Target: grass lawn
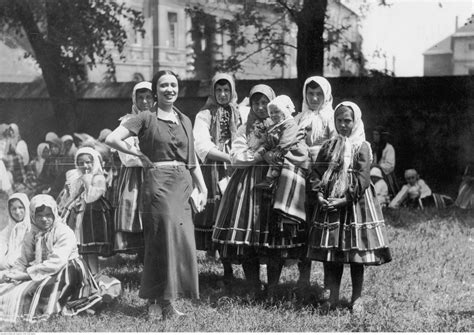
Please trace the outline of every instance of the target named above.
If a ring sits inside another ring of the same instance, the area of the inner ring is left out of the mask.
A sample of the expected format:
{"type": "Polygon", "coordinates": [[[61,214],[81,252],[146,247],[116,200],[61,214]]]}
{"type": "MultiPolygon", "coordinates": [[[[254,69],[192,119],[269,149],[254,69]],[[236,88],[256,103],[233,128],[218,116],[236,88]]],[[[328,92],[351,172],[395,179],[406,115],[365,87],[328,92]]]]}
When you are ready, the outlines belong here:
{"type": "MultiPolygon", "coordinates": [[[[348,307],[351,292],[349,268],[345,268],[341,290],[341,303],[337,309],[326,314],[321,314],[317,283],[322,283],[322,264],[313,262],[311,279],[313,286],[301,294],[295,294],[295,284],[298,274],[296,265],[289,265],[284,268],[276,300],[272,302],[256,302],[248,298],[249,288],[244,281],[241,266],[233,265],[236,278],[231,292],[220,287],[219,280],[223,272],[219,262],[199,252],[200,289],[201,299],[197,301],[179,300],[177,306],[188,314],[185,318],[162,321],[148,321],[145,301],[138,298],[138,291],[141,267],[134,256],[120,256],[104,261],[104,273],[115,276],[122,281],[124,289],[122,296],[111,304],[100,306],[95,315],[84,314],[73,317],[56,316],[47,321],[33,324],[24,323],[0,325],[0,331],[37,332],[270,332],[474,332],[474,261],[474,212],[447,209],[442,211],[391,211],[385,213],[393,258],[393,262],[377,267],[366,267],[364,289],[366,301],[366,313],[361,319],[352,315],[348,307]]],[[[262,280],[266,280],[264,266],[262,266],[262,280]]]]}

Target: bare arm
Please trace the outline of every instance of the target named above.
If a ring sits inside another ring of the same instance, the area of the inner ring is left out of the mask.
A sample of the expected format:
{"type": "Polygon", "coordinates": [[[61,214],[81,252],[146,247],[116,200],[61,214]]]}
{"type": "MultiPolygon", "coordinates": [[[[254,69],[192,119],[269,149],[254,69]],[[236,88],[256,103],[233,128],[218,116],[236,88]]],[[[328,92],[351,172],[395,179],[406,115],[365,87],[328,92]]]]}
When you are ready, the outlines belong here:
{"type": "Polygon", "coordinates": [[[115,149],[122,152],[136,156],[140,158],[142,162],[144,167],[148,167],[152,166],[152,164],[148,157],[143,154],[137,147],[133,146],[130,147],[124,140],[134,135],[132,132],[123,126],[118,126],[112,133],[108,135],[105,141],[106,144],[115,149]]]}
{"type": "MultiPolygon", "coordinates": [[[[201,205],[203,208],[206,204],[207,200],[207,193],[208,193],[201,170],[199,164],[195,164],[197,165],[192,169],[190,169],[191,176],[193,180],[193,182],[199,190],[202,195],[201,200],[201,205]]],[[[197,159],[196,157],[196,161],[197,163],[197,159]]]]}
{"type": "Polygon", "coordinates": [[[211,159],[215,161],[220,161],[225,162],[231,164],[230,155],[217,149],[218,148],[211,148],[208,153],[206,157],[206,159],[211,159]]]}

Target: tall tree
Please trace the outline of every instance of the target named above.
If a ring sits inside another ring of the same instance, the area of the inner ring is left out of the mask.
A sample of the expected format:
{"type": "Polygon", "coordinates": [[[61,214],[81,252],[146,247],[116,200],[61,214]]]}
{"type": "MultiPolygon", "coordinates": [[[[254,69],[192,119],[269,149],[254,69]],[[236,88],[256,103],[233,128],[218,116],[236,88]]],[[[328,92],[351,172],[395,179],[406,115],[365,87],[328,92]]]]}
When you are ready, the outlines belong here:
{"type": "MultiPolygon", "coordinates": [[[[237,71],[241,69],[242,63],[255,54],[262,52],[268,53],[270,66],[285,65],[287,56],[287,47],[296,48],[296,55],[297,76],[301,84],[308,75],[322,75],[324,70],[325,52],[330,44],[339,43],[344,31],[351,27],[342,25],[338,27],[330,25],[327,21],[327,14],[328,0],[277,0],[272,4],[275,16],[270,20],[261,13],[260,5],[256,1],[244,0],[242,10],[233,15],[231,19],[221,21],[217,32],[230,34],[229,43],[235,50],[234,54],[221,62],[220,69],[231,71],[237,71]],[[296,43],[292,44],[284,36],[290,31],[289,22],[294,22],[297,28],[296,43]],[[258,46],[254,51],[248,52],[248,45],[258,46]],[[246,28],[250,26],[254,28],[253,33],[249,34],[246,28]],[[325,32],[330,33],[331,39],[325,38],[325,32]]],[[[364,58],[360,52],[346,48],[343,56],[347,56],[363,65],[364,58]]],[[[196,5],[187,9],[191,17],[198,15],[203,18],[202,13],[208,10],[203,6],[196,5]]],[[[368,0],[363,0],[359,5],[362,12],[368,11],[368,0]]],[[[385,5],[386,0],[377,0],[380,5],[385,5]]]]}
{"type": "Polygon", "coordinates": [[[121,53],[127,40],[126,24],[143,35],[144,16],[139,12],[113,1],[103,0],[0,0],[0,26],[3,34],[16,35],[19,39],[26,38],[31,46],[30,56],[34,57],[41,69],[57,122],[57,127],[66,132],[75,131],[77,117],[76,108],[77,104],[76,97],[79,87],[87,78],[87,66],[92,69],[99,61],[107,64],[108,72],[113,78],[115,67],[113,53],[114,49],[121,53]]]}

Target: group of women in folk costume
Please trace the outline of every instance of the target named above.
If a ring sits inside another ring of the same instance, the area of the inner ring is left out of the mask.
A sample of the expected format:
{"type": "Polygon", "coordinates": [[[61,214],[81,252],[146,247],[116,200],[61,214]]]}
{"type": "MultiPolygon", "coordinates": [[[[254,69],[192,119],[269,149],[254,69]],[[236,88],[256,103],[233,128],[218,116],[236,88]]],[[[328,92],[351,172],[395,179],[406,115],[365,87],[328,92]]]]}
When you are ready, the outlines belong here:
{"type": "Polygon", "coordinates": [[[361,298],[364,265],[378,265],[391,261],[382,213],[375,197],[369,174],[372,157],[370,146],[365,140],[365,133],[360,110],[353,102],[343,102],[333,111],[330,84],[323,77],[312,77],[306,80],[303,90],[303,111],[295,119],[300,128],[300,140],[306,144],[308,153],[304,162],[295,162],[285,157],[280,163],[283,167],[276,189],[261,189],[254,186],[262,181],[269,166],[276,163],[268,153],[261,155],[259,149],[264,142],[272,123],[268,117],[267,107],[276,96],[267,85],[257,85],[250,92],[250,111],[247,123],[239,129],[231,151],[231,159],[235,171],[222,198],[213,233],[213,240],[217,245],[223,257],[242,262],[246,278],[252,283],[256,294],[260,289],[258,270],[260,261],[267,261],[268,281],[268,291],[270,295],[278,282],[284,258],[300,259],[300,284],[309,285],[311,259],[323,262],[325,273],[324,285],[331,293],[326,307],[332,308],[338,301],[340,282],[344,263],[351,264],[353,284],[352,304],[355,311],[363,307],[361,298]],[[288,190],[303,189],[302,196],[291,197],[286,194],[285,210],[277,207],[280,199],[279,186],[288,190]],[[297,212],[298,204],[302,201],[307,207],[297,212]],[[299,216],[293,214],[304,212],[299,216]]]}

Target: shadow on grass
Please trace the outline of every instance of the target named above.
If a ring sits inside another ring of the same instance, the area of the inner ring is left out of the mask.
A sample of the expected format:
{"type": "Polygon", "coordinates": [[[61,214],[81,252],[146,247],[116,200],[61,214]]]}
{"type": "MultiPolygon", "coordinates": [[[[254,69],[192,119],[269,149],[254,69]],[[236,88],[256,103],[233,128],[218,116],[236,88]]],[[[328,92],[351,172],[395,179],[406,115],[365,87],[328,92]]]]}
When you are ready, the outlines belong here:
{"type": "Polygon", "coordinates": [[[472,220],[474,213],[474,209],[469,209],[465,210],[454,206],[442,209],[432,208],[420,209],[400,208],[398,209],[384,208],[383,213],[386,223],[391,226],[397,228],[411,228],[420,223],[436,219],[441,220],[456,220],[466,227],[474,228],[474,220],[472,220]]]}
{"type": "MultiPolygon", "coordinates": [[[[288,282],[279,284],[270,294],[266,285],[262,285],[261,291],[256,293],[251,286],[246,280],[238,278],[234,278],[229,284],[225,285],[222,280],[222,276],[212,272],[201,272],[199,276],[201,301],[205,301],[215,308],[224,309],[228,306],[243,305],[258,305],[267,308],[272,308],[276,306],[283,308],[288,307],[289,309],[296,310],[304,308],[319,308],[325,300],[323,289],[316,285],[301,287],[297,286],[295,282],[288,282]]],[[[347,308],[351,305],[343,299],[337,307],[347,308]]]]}

